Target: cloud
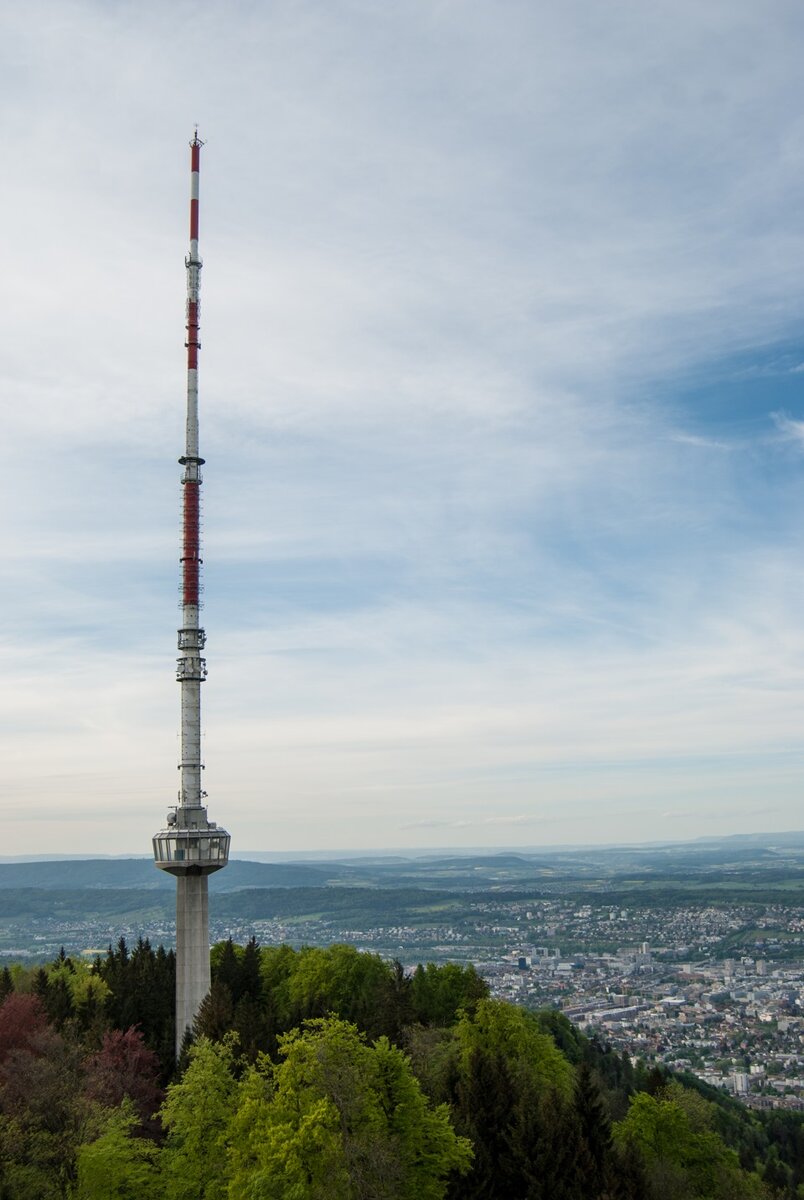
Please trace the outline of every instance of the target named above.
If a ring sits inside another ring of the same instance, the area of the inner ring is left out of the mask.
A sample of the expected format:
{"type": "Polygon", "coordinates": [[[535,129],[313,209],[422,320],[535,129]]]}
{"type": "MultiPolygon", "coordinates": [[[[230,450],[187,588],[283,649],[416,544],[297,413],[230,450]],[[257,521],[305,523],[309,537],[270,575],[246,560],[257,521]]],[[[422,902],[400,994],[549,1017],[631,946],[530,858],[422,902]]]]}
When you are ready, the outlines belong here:
{"type": "Polygon", "coordinates": [[[680,444],[705,449],[718,450],[730,450],[734,448],[734,445],[722,440],[695,434],[680,432],[669,433],[669,439],[680,444]]]}
{"type": "Polygon", "coordinates": [[[783,412],[772,412],[771,417],[782,440],[793,443],[804,445],[804,421],[795,419],[783,412]]]}
{"type": "Polygon", "coordinates": [[[594,12],[579,0],[549,11],[524,4],[368,8],[355,0],[221,11],[215,5],[134,10],[79,0],[0,15],[0,98],[5,119],[3,218],[4,336],[0,373],[6,403],[0,570],[4,599],[4,795],[24,797],[32,824],[10,851],[40,846],[47,815],[64,807],[57,847],[84,846],[89,827],[69,820],[79,792],[90,812],[124,811],[119,828],[106,822],[97,851],[143,846],[175,789],[178,457],[182,436],[186,141],[197,118],[202,132],[202,443],[206,464],[204,537],[210,677],[204,696],[209,786],[216,816],[249,846],[369,845],[394,842],[403,827],[497,832],[549,822],[554,837],[652,835],[679,798],[692,834],[703,810],[735,827],[755,818],[757,793],[776,788],[783,825],[797,809],[794,752],[800,735],[800,485],[786,445],[802,442],[802,426],[773,391],[799,360],[802,240],[795,208],[801,154],[799,41],[804,18],[791,8],[770,23],[748,3],[652,5],[637,21],[625,0],[594,12]],[[741,370],[763,393],[750,401],[751,437],[737,427],[732,391],[741,370]],[[724,380],[722,408],[706,407],[701,382],[724,380]]]}

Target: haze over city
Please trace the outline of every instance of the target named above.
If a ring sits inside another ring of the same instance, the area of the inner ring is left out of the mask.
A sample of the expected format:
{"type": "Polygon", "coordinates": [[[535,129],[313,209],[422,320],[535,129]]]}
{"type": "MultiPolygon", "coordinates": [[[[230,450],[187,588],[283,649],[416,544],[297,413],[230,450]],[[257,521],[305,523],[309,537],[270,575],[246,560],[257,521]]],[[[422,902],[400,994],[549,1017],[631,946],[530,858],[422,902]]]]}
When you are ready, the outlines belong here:
{"type": "Polygon", "coordinates": [[[203,140],[201,370],[207,661],[203,712],[209,805],[234,836],[232,852],[604,843],[799,829],[804,768],[804,292],[802,10],[792,3],[493,3],[134,6],[46,2],[0,12],[3,465],[0,798],[5,854],[144,853],[176,791],[179,458],[183,435],[187,146],[196,121],[203,140]]]}

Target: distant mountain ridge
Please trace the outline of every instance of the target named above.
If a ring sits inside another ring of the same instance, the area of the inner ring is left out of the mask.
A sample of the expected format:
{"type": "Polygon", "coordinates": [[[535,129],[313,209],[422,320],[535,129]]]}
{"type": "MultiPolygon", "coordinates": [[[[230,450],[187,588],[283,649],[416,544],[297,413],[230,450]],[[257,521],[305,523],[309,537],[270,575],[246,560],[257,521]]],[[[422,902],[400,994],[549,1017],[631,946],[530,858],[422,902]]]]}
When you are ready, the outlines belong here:
{"type": "MultiPolygon", "coordinates": [[[[804,833],[778,835],[738,835],[662,845],[611,846],[586,850],[566,850],[437,854],[408,858],[368,854],[366,858],[270,862],[235,857],[226,869],[209,877],[212,893],[230,893],[247,890],[362,887],[386,889],[403,887],[458,890],[469,893],[488,888],[540,888],[563,880],[565,884],[640,877],[645,880],[713,878],[713,872],[733,881],[736,873],[762,871],[764,882],[770,882],[769,871],[799,873],[804,855],[804,833]]],[[[154,869],[151,858],[119,858],[53,859],[25,862],[0,862],[0,892],[29,889],[82,892],[104,889],[161,892],[175,889],[171,877],[154,869]]]]}
{"type": "MultiPolygon", "coordinates": [[[[80,890],[97,888],[175,890],[173,878],[155,868],[151,859],[100,859],[45,861],[22,863],[0,863],[0,889],[13,889],[80,890]]],[[[225,892],[251,888],[300,887],[323,887],[333,879],[333,869],[290,863],[262,863],[234,859],[225,871],[217,872],[210,877],[211,891],[225,892]]]]}
{"type": "MultiPolygon", "coordinates": [[[[233,860],[242,864],[286,865],[305,866],[331,874],[333,866],[344,868],[421,864],[431,866],[461,859],[465,867],[474,859],[474,865],[503,865],[502,859],[509,858],[512,864],[527,862],[532,866],[534,857],[549,859],[571,855],[589,857],[606,856],[612,853],[631,855],[669,851],[697,853],[719,848],[725,851],[738,847],[804,851],[804,831],[785,831],[776,833],[743,833],[701,836],[696,838],[654,840],[642,842],[615,842],[599,844],[575,843],[548,845],[520,845],[422,848],[412,847],[390,850],[380,848],[366,849],[275,851],[249,850],[244,857],[233,860]]],[[[10,865],[89,863],[93,862],[118,865],[124,862],[146,864],[152,862],[148,856],[98,854],[81,856],[73,854],[0,855],[0,868],[10,865]]]]}

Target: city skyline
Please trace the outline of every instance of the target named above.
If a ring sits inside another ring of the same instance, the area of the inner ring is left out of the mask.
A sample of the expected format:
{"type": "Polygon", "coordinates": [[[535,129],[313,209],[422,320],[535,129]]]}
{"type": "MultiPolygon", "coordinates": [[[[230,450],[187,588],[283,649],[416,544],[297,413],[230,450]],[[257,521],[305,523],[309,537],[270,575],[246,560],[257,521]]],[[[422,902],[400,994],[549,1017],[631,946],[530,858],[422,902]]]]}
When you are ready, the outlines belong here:
{"type": "Polygon", "coordinates": [[[147,851],[154,818],[175,798],[177,697],[171,678],[177,610],[175,457],[182,440],[185,173],[179,148],[197,120],[206,142],[203,442],[208,463],[204,624],[216,649],[204,695],[206,790],[236,836],[232,856],[261,851],[614,843],[799,828],[804,762],[804,521],[804,238],[798,196],[804,148],[798,56],[804,17],[792,3],[774,5],[774,20],[747,4],[541,7],[509,2],[469,10],[447,2],[382,11],[358,2],[220,11],[211,4],[139,11],[87,1],[2,13],[4,347],[0,350],[7,451],[2,481],[2,813],[8,854],[147,851]]]}

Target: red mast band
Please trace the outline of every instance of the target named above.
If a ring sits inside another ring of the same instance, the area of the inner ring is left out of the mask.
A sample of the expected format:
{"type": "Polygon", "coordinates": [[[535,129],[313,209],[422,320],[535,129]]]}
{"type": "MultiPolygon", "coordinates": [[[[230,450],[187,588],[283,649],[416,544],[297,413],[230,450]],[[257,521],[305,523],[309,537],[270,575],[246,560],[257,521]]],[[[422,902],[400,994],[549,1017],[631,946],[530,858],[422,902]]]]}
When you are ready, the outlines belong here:
{"type": "Polygon", "coordinates": [[[200,165],[200,141],[196,138],[191,144],[191,190],[190,213],[190,240],[197,242],[199,237],[199,201],[198,188],[200,165]]]}
{"type": "Polygon", "coordinates": [[[199,575],[200,553],[199,518],[199,482],[186,479],[183,490],[183,546],[182,565],[183,587],[183,604],[197,606],[199,602],[199,575]]]}
{"type": "Polygon", "coordinates": [[[198,301],[188,301],[187,329],[188,337],[187,343],[188,355],[188,369],[197,369],[198,363],[198,354],[199,342],[198,338],[199,330],[199,306],[198,301]]]}

